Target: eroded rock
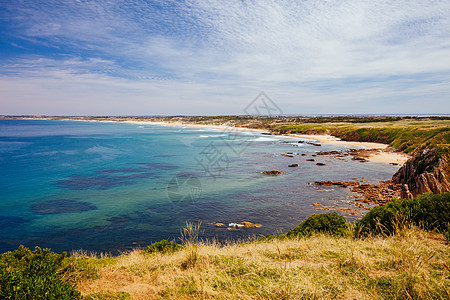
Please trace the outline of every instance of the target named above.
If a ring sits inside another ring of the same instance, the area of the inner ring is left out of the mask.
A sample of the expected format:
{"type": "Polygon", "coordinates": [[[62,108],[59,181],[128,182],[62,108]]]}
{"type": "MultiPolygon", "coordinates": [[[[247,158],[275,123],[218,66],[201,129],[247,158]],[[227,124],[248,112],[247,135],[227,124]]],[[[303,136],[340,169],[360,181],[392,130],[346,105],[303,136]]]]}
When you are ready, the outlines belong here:
{"type": "Polygon", "coordinates": [[[270,171],[265,171],[261,172],[262,174],[269,175],[278,175],[283,173],[285,173],[277,170],[272,170],[270,171]]]}

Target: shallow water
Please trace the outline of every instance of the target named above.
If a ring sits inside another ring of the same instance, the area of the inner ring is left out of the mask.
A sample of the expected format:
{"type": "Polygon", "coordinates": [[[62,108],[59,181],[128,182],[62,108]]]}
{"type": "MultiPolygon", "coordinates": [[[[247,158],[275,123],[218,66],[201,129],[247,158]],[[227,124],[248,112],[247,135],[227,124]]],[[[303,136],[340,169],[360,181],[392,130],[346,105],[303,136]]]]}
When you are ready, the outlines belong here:
{"type": "Polygon", "coordinates": [[[323,156],[311,157],[316,151],[345,150],[347,146],[325,145],[320,147],[298,142],[302,139],[245,132],[140,124],[37,120],[0,120],[0,252],[12,250],[19,245],[47,247],[59,252],[75,249],[114,252],[142,246],[162,239],[177,240],[186,221],[202,221],[203,238],[223,240],[230,239],[246,239],[272,233],[282,233],[295,226],[308,215],[319,212],[311,203],[320,202],[325,205],[347,206],[354,207],[349,201],[354,197],[348,189],[332,187],[318,188],[307,184],[317,180],[350,180],[363,177],[370,182],[389,179],[398,168],[385,163],[373,162],[360,163],[347,158],[343,160],[323,156]],[[216,222],[228,223],[242,221],[260,223],[263,227],[232,230],[212,224],[216,222]],[[275,169],[286,173],[277,176],[261,175],[262,171],[275,169]],[[295,153],[292,158],[279,155],[287,152],[295,153]],[[288,168],[291,163],[297,163],[300,167],[288,168]],[[324,162],[327,166],[317,166],[316,162],[324,162]],[[315,162],[305,161],[313,157],[315,162]]]}

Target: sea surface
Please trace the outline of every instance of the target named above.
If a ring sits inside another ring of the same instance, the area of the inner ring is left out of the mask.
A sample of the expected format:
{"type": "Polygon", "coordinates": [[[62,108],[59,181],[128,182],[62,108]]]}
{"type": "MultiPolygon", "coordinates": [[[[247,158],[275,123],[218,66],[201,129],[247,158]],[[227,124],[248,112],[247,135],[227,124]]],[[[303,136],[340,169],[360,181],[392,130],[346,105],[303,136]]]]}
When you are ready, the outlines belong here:
{"type": "MultiPolygon", "coordinates": [[[[390,179],[399,167],[379,162],[359,162],[347,157],[312,156],[318,151],[349,150],[350,146],[308,144],[309,140],[241,131],[126,123],[48,120],[0,120],[0,252],[10,251],[22,244],[28,247],[40,246],[58,252],[80,249],[117,254],[121,251],[142,247],[162,239],[179,241],[180,230],[188,222],[201,222],[202,239],[229,240],[245,240],[268,234],[280,234],[294,227],[310,214],[325,212],[312,205],[317,201],[326,206],[351,207],[357,209],[352,202],[354,194],[347,189],[336,187],[317,187],[309,184],[317,180],[344,180],[364,179],[368,182],[390,179]],[[260,228],[229,229],[228,223],[243,221],[261,224],[260,228]],[[265,170],[277,170],[285,172],[278,176],[262,175],[265,170]],[[295,157],[280,156],[289,152],[295,157]],[[326,166],[318,166],[316,162],[323,162],[326,166]],[[287,167],[295,162],[299,167],[287,167]],[[218,221],[225,226],[215,226],[218,221]]],[[[359,209],[357,216],[345,216],[351,221],[367,211],[359,209]]]]}

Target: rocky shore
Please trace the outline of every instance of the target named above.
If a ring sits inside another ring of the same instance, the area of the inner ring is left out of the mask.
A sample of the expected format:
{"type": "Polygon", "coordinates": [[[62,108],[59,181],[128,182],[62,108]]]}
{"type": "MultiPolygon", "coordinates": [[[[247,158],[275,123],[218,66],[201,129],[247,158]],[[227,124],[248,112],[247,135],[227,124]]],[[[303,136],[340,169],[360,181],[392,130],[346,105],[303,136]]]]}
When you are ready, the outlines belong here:
{"type": "MultiPolygon", "coordinates": [[[[423,193],[437,193],[450,192],[449,118],[444,117],[426,118],[415,118],[407,117],[403,118],[377,117],[356,118],[348,117],[312,118],[254,118],[246,116],[179,117],[60,117],[38,116],[0,116],[3,119],[57,119],[85,121],[121,122],[164,124],[176,126],[193,126],[237,130],[256,131],[267,134],[285,134],[315,140],[304,142],[319,147],[323,144],[358,145],[368,149],[354,149],[344,153],[336,151],[324,152],[318,152],[317,155],[334,155],[338,160],[345,156],[351,155],[353,160],[364,162],[369,160],[385,162],[401,166],[397,173],[393,176],[392,181],[380,183],[376,185],[355,185],[352,189],[366,196],[366,200],[381,204],[386,202],[392,197],[410,198],[423,193]],[[367,122],[373,122],[370,127],[367,122]]],[[[278,175],[282,173],[276,170],[262,172],[268,175],[278,175]]],[[[286,153],[286,158],[294,155],[286,153]]],[[[318,162],[319,166],[326,165],[318,162]]],[[[314,161],[313,158],[306,161],[314,161]]],[[[289,166],[295,167],[295,163],[289,166]]]]}
{"type": "Polygon", "coordinates": [[[403,189],[403,198],[411,198],[414,196],[425,193],[431,193],[440,194],[446,192],[450,192],[450,158],[441,152],[440,154],[438,149],[425,149],[419,154],[415,156],[399,169],[393,177],[393,182],[402,185],[403,189]]]}
{"type": "Polygon", "coordinates": [[[389,201],[393,198],[397,198],[401,197],[402,193],[402,184],[396,184],[391,180],[387,181],[382,181],[377,184],[369,184],[357,181],[316,181],[312,183],[312,185],[319,186],[336,186],[344,188],[351,187],[351,191],[357,193],[361,195],[361,197],[356,197],[355,201],[380,205],[384,204],[389,201]]]}

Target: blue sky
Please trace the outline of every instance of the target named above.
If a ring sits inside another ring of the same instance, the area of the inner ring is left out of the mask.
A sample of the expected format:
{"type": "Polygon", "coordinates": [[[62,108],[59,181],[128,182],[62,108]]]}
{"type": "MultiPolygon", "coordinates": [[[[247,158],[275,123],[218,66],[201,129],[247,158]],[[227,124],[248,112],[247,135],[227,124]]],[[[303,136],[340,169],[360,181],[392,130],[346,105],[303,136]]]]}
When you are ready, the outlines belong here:
{"type": "Polygon", "coordinates": [[[93,115],[167,115],[184,114],[197,115],[242,114],[245,107],[263,90],[287,114],[335,113],[340,114],[379,113],[450,113],[450,1],[354,1],[196,0],[169,1],[67,0],[0,0],[0,114],[93,115]]]}

